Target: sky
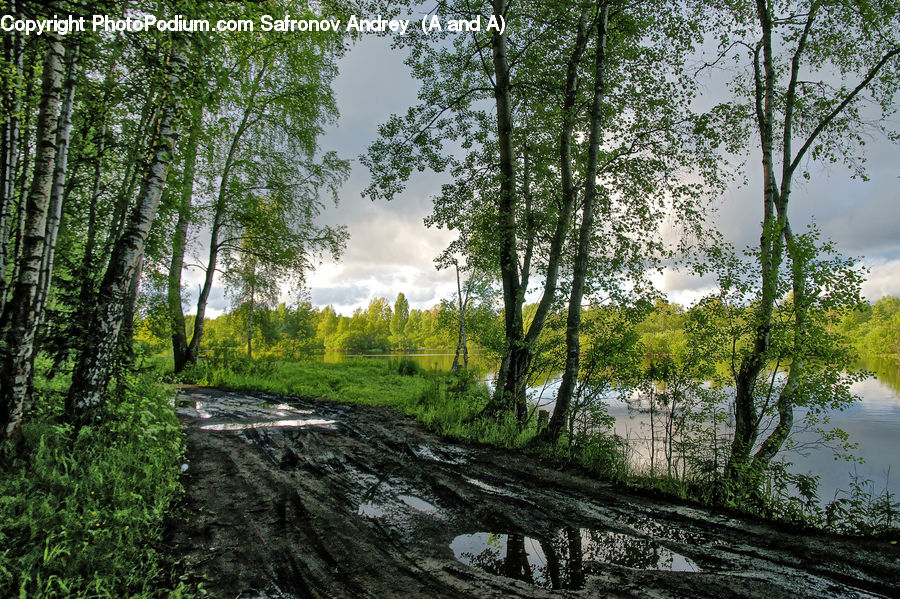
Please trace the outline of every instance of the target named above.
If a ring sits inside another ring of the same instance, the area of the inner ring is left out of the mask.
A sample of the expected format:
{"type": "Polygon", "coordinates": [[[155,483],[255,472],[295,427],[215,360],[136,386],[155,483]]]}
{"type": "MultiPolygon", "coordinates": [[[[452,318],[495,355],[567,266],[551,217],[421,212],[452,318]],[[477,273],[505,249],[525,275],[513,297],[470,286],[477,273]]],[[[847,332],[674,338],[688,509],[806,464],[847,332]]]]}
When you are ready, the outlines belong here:
{"type": "MultiPolygon", "coordinates": [[[[319,138],[322,151],[332,150],[351,161],[351,172],[341,191],[339,206],[329,206],[321,218],[323,223],[346,225],[350,235],[344,254],[338,261],[325,260],[306,276],[306,287],[314,306],[332,305],[339,313],[348,314],[379,296],[392,300],[402,291],[413,308],[426,309],[455,294],[455,276],[452,271],[436,271],[433,259],[455,237],[451,231],[427,228],[422,221],[431,212],[431,198],[438,193],[447,176],[428,172],[414,175],[402,195],[390,202],[368,200],[361,192],[368,184],[369,171],[358,160],[377,135],[377,127],[392,114],[403,113],[416,102],[418,83],[403,63],[403,53],[390,49],[390,39],[366,34],[339,62],[339,74],[333,86],[341,118],[319,138]]],[[[810,181],[797,178],[791,201],[791,220],[796,232],[815,220],[825,239],[831,239],[843,255],[857,258],[871,271],[862,292],[871,302],[885,295],[900,295],[900,148],[876,136],[867,142],[867,182],[852,179],[848,170],[840,165],[814,170],[810,181]]],[[[749,184],[731,188],[716,200],[715,224],[735,248],[758,243],[761,209],[758,162],[747,161],[749,184]]],[[[682,272],[668,271],[654,280],[670,300],[689,305],[715,288],[713,279],[697,280],[682,272]]],[[[208,315],[214,317],[229,307],[222,289],[217,286],[211,296],[208,315]]],[[[189,289],[201,280],[198,272],[184,277],[189,289]]]]}

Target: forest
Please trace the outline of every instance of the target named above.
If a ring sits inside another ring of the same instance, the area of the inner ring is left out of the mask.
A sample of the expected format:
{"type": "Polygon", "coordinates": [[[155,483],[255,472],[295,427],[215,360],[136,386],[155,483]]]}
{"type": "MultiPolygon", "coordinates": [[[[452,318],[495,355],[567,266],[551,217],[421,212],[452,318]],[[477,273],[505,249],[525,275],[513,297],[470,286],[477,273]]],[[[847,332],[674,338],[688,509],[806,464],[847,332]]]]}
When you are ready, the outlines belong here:
{"type": "MultiPolygon", "coordinates": [[[[338,351],[354,353],[404,351],[435,349],[455,350],[459,342],[460,310],[449,300],[425,310],[410,309],[404,294],[400,292],[394,302],[378,297],[371,300],[365,310],[358,308],[350,315],[339,315],[330,305],[320,309],[306,301],[290,307],[283,302],[274,307],[255,305],[253,318],[249,318],[250,304],[245,303],[205,323],[208,350],[229,351],[235,358],[241,354],[293,359],[314,357],[318,351],[338,351]]],[[[832,315],[832,327],[861,357],[884,358],[896,361],[900,353],[900,298],[888,295],[872,304],[861,302],[855,310],[832,315]]],[[[622,317],[618,324],[621,329],[630,328],[638,335],[643,346],[642,355],[661,353],[660,346],[671,343],[662,339],[686,334],[686,320],[698,318],[704,308],[688,308],[659,298],[639,311],[622,317]]],[[[503,347],[495,344],[502,331],[502,313],[490,301],[471,306],[466,317],[468,348],[500,354],[503,347]]],[[[148,312],[139,312],[135,341],[144,344],[146,353],[164,355],[171,349],[167,316],[158,303],[154,313],[148,297],[148,312]]],[[[524,312],[533,314],[538,305],[525,305],[524,312]]],[[[193,318],[186,319],[187,330],[192,330],[193,318]]],[[[552,324],[546,334],[548,339],[553,329],[552,324]]]]}
{"type": "Polygon", "coordinates": [[[386,0],[200,2],[196,0],[3,0],[0,90],[0,596],[194,596],[160,541],[179,496],[187,439],[173,399],[181,385],[202,384],[393,407],[449,438],[519,450],[562,468],[572,464],[598,478],[748,514],[852,534],[896,534],[899,503],[893,493],[852,493],[823,507],[815,494],[815,475],[787,475],[779,459],[804,421],[843,448],[853,444],[822,415],[858,404],[852,385],[866,378],[859,356],[900,360],[900,298],[864,298],[865,259],[848,257],[794,201],[817,176],[866,181],[873,145],[900,141],[896,118],[900,85],[900,3],[890,0],[629,1],[625,0],[439,0],[431,6],[386,0]],[[365,171],[367,199],[398,204],[422,173],[445,177],[422,226],[453,233],[452,241],[433,258],[436,270],[453,274],[456,291],[433,306],[412,307],[406,296],[368,298],[351,315],[311,303],[305,284],[322,260],[339,261],[351,241],[348,226],[334,223],[350,174],[365,171]],[[340,121],[334,84],[343,60],[366,35],[386,35],[418,85],[415,104],[395,107],[359,158],[322,149],[322,136],[340,121]],[[602,398],[611,389],[634,390],[662,420],[662,458],[651,445],[649,471],[628,467],[602,398]],[[381,366],[317,363],[320,352],[393,353],[425,349],[455,352],[451,372],[427,372],[404,359],[381,366]],[[371,33],[333,27],[276,32],[257,26],[283,15],[304,19],[412,18],[409,29],[371,33]],[[663,272],[679,272],[708,283],[703,297],[685,307],[669,300],[653,281],[663,272]],[[744,226],[756,242],[742,248],[716,213],[735,188],[749,189],[744,226]],[[531,388],[553,375],[559,379],[551,411],[540,410],[530,399],[531,388]],[[124,21],[153,15],[153,25],[126,31],[91,24],[97,14],[124,21]],[[478,31],[417,26],[430,13],[446,21],[484,23],[478,31]],[[173,25],[186,20],[238,26],[205,32],[173,25]],[[492,383],[468,369],[469,351],[482,356],[492,383]],[[224,293],[230,309],[213,318],[212,298],[224,293]],[[59,17],[88,26],[61,28],[59,17]]]}

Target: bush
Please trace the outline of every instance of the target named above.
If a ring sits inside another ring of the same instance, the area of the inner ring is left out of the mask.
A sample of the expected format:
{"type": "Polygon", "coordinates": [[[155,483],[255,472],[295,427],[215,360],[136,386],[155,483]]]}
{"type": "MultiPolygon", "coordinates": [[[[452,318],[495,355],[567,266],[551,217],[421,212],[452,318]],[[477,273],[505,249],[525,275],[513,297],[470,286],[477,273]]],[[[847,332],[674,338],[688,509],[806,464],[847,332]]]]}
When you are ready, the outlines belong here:
{"type": "MultiPolygon", "coordinates": [[[[154,597],[170,595],[164,588],[170,583],[158,548],[164,519],[173,500],[180,491],[179,474],[183,444],[182,432],[167,394],[158,382],[145,378],[129,378],[101,424],[86,426],[76,432],[71,425],[62,421],[62,395],[46,394],[39,399],[40,410],[25,423],[19,452],[7,444],[2,447],[0,493],[0,596],[7,597],[154,597]]],[[[185,590],[180,586],[173,593],[178,596],[185,590]]]]}
{"type": "Polygon", "coordinates": [[[403,357],[396,361],[392,361],[391,366],[398,374],[405,376],[413,376],[420,375],[423,371],[421,366],[411,358],[407,357],[403,357]]]}

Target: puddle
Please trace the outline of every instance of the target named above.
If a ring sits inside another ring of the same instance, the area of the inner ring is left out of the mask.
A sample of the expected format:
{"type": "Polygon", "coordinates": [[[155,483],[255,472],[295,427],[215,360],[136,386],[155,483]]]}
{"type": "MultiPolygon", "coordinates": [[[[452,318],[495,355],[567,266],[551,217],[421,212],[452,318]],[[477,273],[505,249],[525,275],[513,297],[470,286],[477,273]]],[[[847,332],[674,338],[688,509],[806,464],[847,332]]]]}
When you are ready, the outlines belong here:
{"type": "Polygon", "coordinates": [[[503,490],[483,482],[477,479],[467,477],[463,477],[465,481],[487,492],[492,494],[504,496],[509,495],[506,491],[503,490]]]}
{"type": "Polygon", "coordinates": [[[410,487],[394,481],[389,481],[385,478],[377,480],[362,497],[356,514],[364,517],[377,518],[388,516],[394,520],[406,520],[416,512],[429,516],[437,516],[440,510],[437,506],[417,496],[399,492],[401,489],[408,492],[410,487]]]}
{"type": "Polygon", "coordinates": [[[236,422],[205,425],[198,427],[203,430],[226,431],[264,428],[279,427],[331,426],[336,425],[336,421],[331,420],[313,419],[289,419],[283,420],[252,422],[236,422]]]}
{"type": "Polygon", "coordinates": [[[286,412],[294,414],[300,414],[305,415],[312,414],[313,410],[303,410],[295,408],[287,404],[279,403],[263,402],[265,403],[257,404],[261,407],[273,410],[279,412],[286,412]]]}
{"type": "Polygon", "coordinates": [[[605,563],[635,569],[680,572],[699,572],[700,568],[689,558],[673,551],[650,539],[609,530],[597,530],[568,528],[560,531],[551,540],[540,540],[520,534],[501,534],[482,532],[457,536],[449,546],[459,561],[489,573],[517,579],[549,589],[578,589],[584,586],[585,576],[601,572],[605,563]]]}
{"type": "Polygon", "coordinates": [[[222,420],[229,419],[241,419],[255,421],[283,419],[295,419],[301,416],[308,416],[314,414],[312,410],[298,408],[275,398],[263,398],[230,392],[218,394],[212,399],[210,395],[194,393],[186,394],[180,394],[177,399],[178,412],[189,417],[205,419],[214,418],[222,420]]]}
{"type": "Polygon", "coordinates": [[[430,503],[414,496],[406,495],[401,494],[397,496],[399,500],[408,506],[427,515],[433,515],[438,512],[438,508],[430,503]]]}
{"type": "Polygon", "coordinates": [[[372,502],[365,502],[359,506],[357,514],[364,517],[374,518],[378,518],[383,516],[388,512],[379,505],[372,502]]]}
{"type": "Polygon", "coordinates": [[[428,445],[421,444],[413,451],[419,458],[437,462],[455,465],[459,465],[467,463],[467,453],[461,449],[448,446],[441,448],[441,456],[434,452],[428,445]]]}

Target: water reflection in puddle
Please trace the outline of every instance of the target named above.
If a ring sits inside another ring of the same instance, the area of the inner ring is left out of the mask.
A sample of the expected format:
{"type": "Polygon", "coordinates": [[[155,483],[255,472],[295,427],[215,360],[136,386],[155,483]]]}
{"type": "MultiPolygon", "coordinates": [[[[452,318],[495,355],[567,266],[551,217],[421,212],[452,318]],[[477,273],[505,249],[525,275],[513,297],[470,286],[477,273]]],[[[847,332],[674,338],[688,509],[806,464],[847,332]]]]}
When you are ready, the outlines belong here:
{"type": "Polygon", "coordinates": [[[357,511],[358,515],[370,518],[380,518],[390,513],[395,516],[402,516],[404,508],[408,514],[409,512],[408,507],[427,516],[434,516],[439,513],[439,509],[434,505],[418,497],[404,494],[398,494],[395,499],[391,496],[385,501],[381,502],[371,501],[366,501],[360,504],[357,511]],[[403,508],[399,512],[396,508],[399,506],[403,508]]]}
{"type": "Polygon", "coordinates": [[[198,428],[205,430],[226,431],[279,427],[329,426],[335,425],[336,421],[332,420],[312,419],[288,419],[284,420],[249,422],[235,422],[203,425],[198,428]]]}
{"type": "Polygon", "coordinates": [[[549,589],[578,589],[583,586],[585,575],[600,571],[603,564],[612,564],[635,569],[692,572],[699,572],[700,568],[690,559],[665,547],[650,539],[607,530],[565,528],[550,540],[540,540],[520,534],[498,534],[482,532],[457,536],[450,546],[458,560],[489,573],[517,579],[549,589]]]}
{"type": "Polygon", "coordinates": [[[438,513],[438,508],[430,503],[414,496],[400,494],[402,495],[398,495],[398,499],[405,504],[410,507],[425,514],[432,515],[438,513]]]}
{"type": "Polygon", "coordinates": [[[380,506],[372,502],[365,502],[359,506],[357,514],[364,517],[375,518],[379,518],[383,516],[388,512],[380,506]]]}

